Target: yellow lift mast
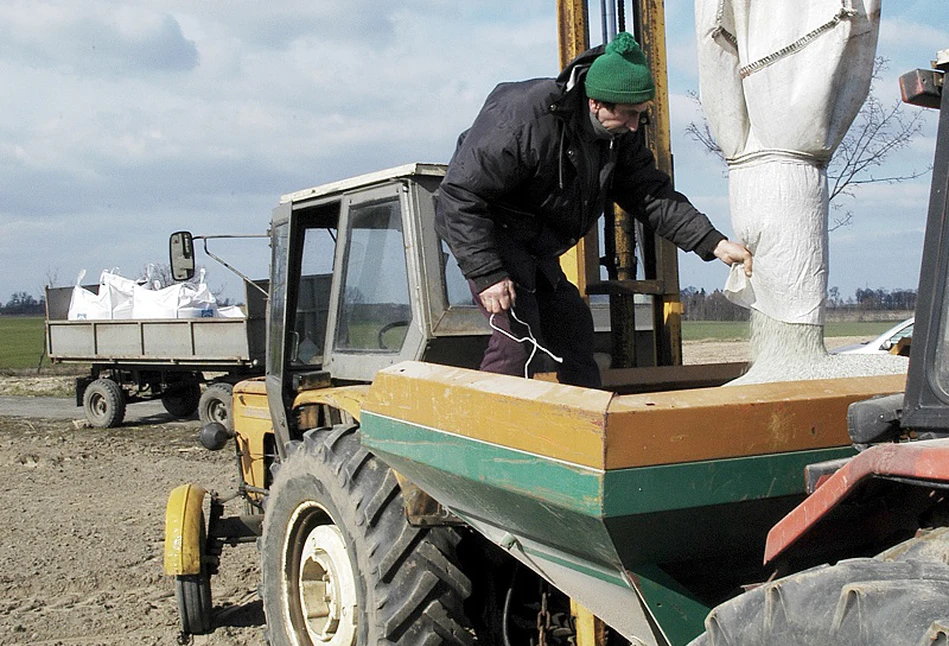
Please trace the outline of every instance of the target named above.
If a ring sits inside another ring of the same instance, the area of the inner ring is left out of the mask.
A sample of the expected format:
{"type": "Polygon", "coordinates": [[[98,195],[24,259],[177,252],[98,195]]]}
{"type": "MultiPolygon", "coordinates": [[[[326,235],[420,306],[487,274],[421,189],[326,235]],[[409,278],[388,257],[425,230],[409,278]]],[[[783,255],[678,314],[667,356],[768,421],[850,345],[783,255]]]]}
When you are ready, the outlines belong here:
{"type": "MultiPolygon", "coordinates": [[[[649,232],[642,241],[644,278],[637,280],[635,268],[635,233],[633,216],[614,206],[606,215],[606,226],[616,241],[605,250],[614,257],[615,271],[605,280],[600,280],[600,248],[598,230],[594,230],[561,258],[566,276],[585,294],[608,294],[610,298],[612,341],[612,367],[625,368],[648,364],[646,360],[638,358],[634,338],[634,294],[652,296],[656,365],[682,365],[681,326],[682,309],[679,292],[677,249],[673,244],[649,232]]],[[[654,155],[659,169],[673,176],[670,130],[664,11],[664,0],[632,0],[631,30],[643,48],[655,77],[656,96],[646,131],[647,142],[654,155]]],[[[589,16],[586,0],[557,0],[559,57],[561,68],[589,47],[589,16]]]]}

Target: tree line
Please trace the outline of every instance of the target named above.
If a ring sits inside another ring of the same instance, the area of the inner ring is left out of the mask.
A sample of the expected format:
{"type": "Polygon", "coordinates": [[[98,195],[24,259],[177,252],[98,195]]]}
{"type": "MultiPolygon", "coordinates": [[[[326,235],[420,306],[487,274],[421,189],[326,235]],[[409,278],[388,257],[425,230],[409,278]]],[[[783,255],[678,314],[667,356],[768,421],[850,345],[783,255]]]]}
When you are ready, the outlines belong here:
{"type": "Polygon", "coordinates": [[[45,315],[45,297],[38,300],[27,292],[15,292],[5,304],[0,304],[0,314],[5,315],[45,315]]]}
{"type": "MultiPolygon", "coordinates": [[[[865,311],[888,310],[913,310],[916,306],[917,297],[916,290],[906,289],[857,289],[854,295],[849,297],[841,297],[839,287],[831,287],[828,291],[827,308],[832,309],[849,309],[865,311]]],[[[690,286],[681,290],[680,295],[684,310],[684,320],[748,321],[749,311],[728,301],[720,289],[710,292],[690,286]]],[[[0,305],[0,315],[45,315],[45,298],[37,299],[26,292],[15,292],[6,303],[0,305]]],[[[221,299],[218,301],[227,304],[228,299],[221,299]]]]}
{"type": "MultiPolygon", "coordinates": [[[[883,289],[857,289],[854,295],[849,297],[841,297],[839,287],[831,287],[828,291],[827,308],[832,309],[863,311],[902,311],[915,309],[917,300],[916,290],[904,289],[889,290],[883,289]]],[[[685,320],[746,321],[749,317],[749,310],[734,304],[728,300],[719,288],[711,292],[690,286],[681,290],[680,295],[683,306],[685,320]]]]}

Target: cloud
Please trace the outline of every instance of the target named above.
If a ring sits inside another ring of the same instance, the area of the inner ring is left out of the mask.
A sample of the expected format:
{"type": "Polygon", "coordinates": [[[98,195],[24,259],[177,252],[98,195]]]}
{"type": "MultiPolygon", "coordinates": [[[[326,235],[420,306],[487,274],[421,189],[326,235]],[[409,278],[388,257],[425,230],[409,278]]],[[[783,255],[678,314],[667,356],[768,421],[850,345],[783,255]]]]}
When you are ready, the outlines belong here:
{"type": "MultiPolygon", "coordinates": [[[[467,127],[496,82],[553,75],[558,67],[555,9],[549,0],[508,1],[410,0],[390,4],[365,0],[287,0],[277,3],[220,3],[185,0],[9,0],[0,6],[0,82],[9,90],[0,96],[0,228],[13,234],[0,237],[0,300],[17,289],[35,289],[51,266],[69,283],[81,267],[94,272],[115,264],[132,274],[148,262],[163,261],[168,232],[183,228],[214,233],[265,231],[279,194],[410,161],[448,161],[458,134],[467,127]]],[[[727,229],[727,187],[718,163],[680,133],[698,114],[684,93],[698,86],[691,3],[666,3],[676,184],[727,229]]],[[[901,12],[880,45],[894,72],[927,64],[943,31],[931,26],[921,43],[909,37],[930,12],[914,17],[901,12]]],[[[253,276],[266,273],[267,251],[235,251],[254,266],[253,276]]],[[[932,148],[917,142],[905,157],[932,159],[932,148]]],[[[714,275],[711,266],[699,262],[701,276],[714,275]]],[[[595,42],[599,40],[598,17],[591,14],[595,42]]]]}
{"type": "MultiPolygon", "coordinates": [[[[898,52],[896,51],[918,52],[923,56],[933,57],[938,50],[945,49],[949,43],[949,30],[944,26],[939,26],[931,20],[934,16],[928,12],[921,12],[916,16],[898,15],[891,18],[884,13],[881,23],[879,42],[879,50],[898,52]]],[[[925,65],[925,59],[920,61],[920,66],[925,65]]],[[[939,8],[944,11],[944,6],[939,8]]]]}
{"type": "Polygon", "coordinates": [[[185,38],[177,20],[169,14],[130,5],[111,5],[103,3],[79,2],[50,3],[17,1],[0,6],[0,55],[7,60],[17,61],[30,67],[54,69],[69,73],[81,73],[98,77],[146,75],[157,72],[178,72],[190,70],[198,65],[199,57],[195,43],[185,38]]]}

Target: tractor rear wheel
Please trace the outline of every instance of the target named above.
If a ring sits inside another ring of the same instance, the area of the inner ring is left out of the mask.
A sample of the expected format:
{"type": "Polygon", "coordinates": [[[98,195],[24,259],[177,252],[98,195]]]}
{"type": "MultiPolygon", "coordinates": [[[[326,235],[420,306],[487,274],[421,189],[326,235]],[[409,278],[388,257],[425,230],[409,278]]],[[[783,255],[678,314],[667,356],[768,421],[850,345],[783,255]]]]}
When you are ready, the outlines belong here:
{"type": "Polygon", "coordinates": [[[360,445],[355,424],[346,424],[308,432],[293,454],[278,469],[267,499],[261,550],[262,592],[270,646],[349,646],[397,642],[403,646],[422,645],[471,646],[474,639],[463,610],[463,601],[470,593],[470,581],[456,564],[455,551],[459,535],[450,528],[419,528],[409,525],[404,515],[401,491],[392,471],[360,445]]]}
{"type": "Polygon", "coordinates": [[[112,428],[120,425],[124,419],[126,410],[126,402],[125,395],[119,384],[110,379],[98,378],[88,385],[83,394],[83,407],[89,424],[96,428],[112,428]]]}
{"type": "Polygon", "coordinates": [[[748,646],[760,644],[781,644],[785,646],[828,644],[859,644],[868,646],[949,644],[949,530],[941,528],[905,542],[875,557],[845,560],[833,566],[819,566],[763,585],[715,608],[705,620],[706,631],[689,646],[748,646]]]}

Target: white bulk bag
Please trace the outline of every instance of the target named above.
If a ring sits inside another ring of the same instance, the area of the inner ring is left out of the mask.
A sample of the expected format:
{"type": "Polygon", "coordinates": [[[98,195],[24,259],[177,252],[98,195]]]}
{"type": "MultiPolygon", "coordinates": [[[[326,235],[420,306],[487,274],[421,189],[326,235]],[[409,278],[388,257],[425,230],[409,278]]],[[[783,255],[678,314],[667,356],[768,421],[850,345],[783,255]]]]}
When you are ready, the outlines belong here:
{"type": "Polygon", "coordinates": [[[129,319],[132,315],[132,304],[134,281],[122,277],[114,270],[104,270],[100,275],[98,293],[94,293],[82,287],[81,282],[86,273],[83,269],[78,276],[72,294],[69,309],[67,315],[68,320],[98,320],[129,319]]]}
{"type": "Polygon", "coordinates": [[[178,286],[181,288],[177,313],[177,318],[210,318],[219,316],[215,297],[205,282],[195,283],[184,283],[178,286]]]}
{"type": "Polygon", "coordinates": [[[100,276],[99,293],[107,292],[111,304],[111,319],[131,319],[133,315],[133,293],[136,286],[135,281],[121,276],[116,269],[103,271],[100,276]]]}
{"type": "Polygon", "coordinates": [[[100,290],[98,294],[82,287],[81,283],[86,273],[85,269],[81,270],[77,278],[71,297],[67,315],[67,320],[107,320],[111,318],[111,307],[108,290],[100,290]]]}
{"type": "Polygon", "coordinates": [[[734,233],[754,254],[754,270],[750,286],[733,277],[725,293],[740,292],[736,300],[782,322],[822,325],[827,282],[827,210],[826,165],[865,100],[870,85],[880,17],[880,0],[695,0],[701,99],[713,133],[729,164],[729,196],[734,233]]]}
{"type": "Polygon", "coordinates": [[[240,319],[247,318],[242,308],[237,305],[230,305],[232,306],[218,307],[218,315],[223,318],[233,318],[240,319]]]}
{"type": "Polygon", "coordinates": [[[205,283],[181,283],[157,290],[152,290],[139,286],[135,286],[133,311],[135,319],[166,319],[209,318],[217,316],[216,299],[205,283]]]}

